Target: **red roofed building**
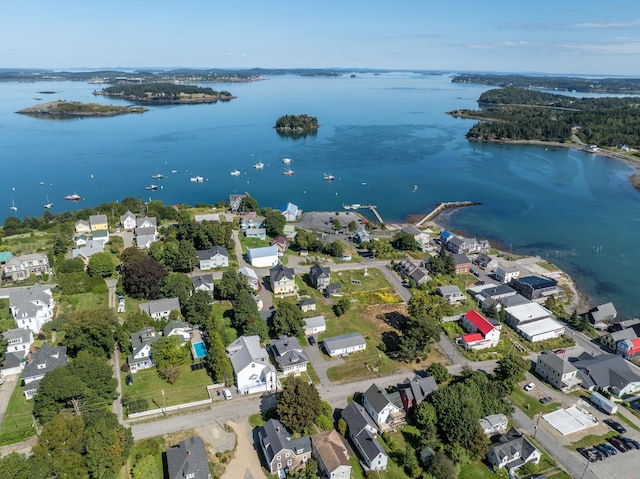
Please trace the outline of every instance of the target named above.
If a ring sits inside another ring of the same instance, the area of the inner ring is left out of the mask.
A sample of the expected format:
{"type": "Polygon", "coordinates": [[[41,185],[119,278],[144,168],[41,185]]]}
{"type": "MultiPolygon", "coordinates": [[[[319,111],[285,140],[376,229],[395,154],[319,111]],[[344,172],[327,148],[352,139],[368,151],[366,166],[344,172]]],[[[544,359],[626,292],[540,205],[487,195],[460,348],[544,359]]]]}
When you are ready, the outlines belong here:
{"type": "Polygon", "coordinates": [[[626,359],[630,359],[634,357],[640,353],[640,337],[635,339],[631,339],[619,341],[617,344],[617,348],[616,353],[622,355],[626,359]]]}
{"type": "Polygon", "coordinates": [[[461,326],[469,333],[462,336],[462,345],[467,349],[483,349],[497,346],[500,338],[500,324],[494,324],[485,318],[475,310],[471,310],[461,317],[461,326]]]}

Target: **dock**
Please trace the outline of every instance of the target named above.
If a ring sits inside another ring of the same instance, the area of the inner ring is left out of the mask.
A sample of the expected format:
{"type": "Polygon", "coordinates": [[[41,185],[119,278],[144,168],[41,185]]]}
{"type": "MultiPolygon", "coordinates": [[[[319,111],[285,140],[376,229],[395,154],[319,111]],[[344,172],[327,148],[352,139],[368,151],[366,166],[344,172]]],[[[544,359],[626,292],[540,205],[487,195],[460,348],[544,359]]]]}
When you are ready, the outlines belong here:
{"type": "Polygon", "coordinates": [[[445,210],[448,209],[480,205],[481,203],[477,202],[467,201],[458,201],[456,202],[446,202],[438,203],[435,209],[426,215],[419,221],[414,226],[419,227],[424,223],[432,220],[445,210]]]}
{"type": "Polygon", "coordinates": [[[343,209],[349,210],[350,209],[356,210],[361,209],[369,209],[375,217],[380,224],[384,223],[383,219],[377,211],[377,206],[375,205],[367,205],[354,204],[350,205],[343,205],[343,209]]]}

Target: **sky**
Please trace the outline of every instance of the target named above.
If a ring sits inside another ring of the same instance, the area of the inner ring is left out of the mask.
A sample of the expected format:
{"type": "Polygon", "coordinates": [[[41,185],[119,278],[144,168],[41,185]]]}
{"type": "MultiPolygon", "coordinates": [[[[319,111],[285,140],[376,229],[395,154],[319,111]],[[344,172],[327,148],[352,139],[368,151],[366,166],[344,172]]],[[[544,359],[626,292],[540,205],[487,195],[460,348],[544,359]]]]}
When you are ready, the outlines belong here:
{"type": "Polygon", "coordinates": [[[0,11],[0,68],[94,69],[123,67],[264,68],[369,68],[405,70],[482,71],[640,76],[640,2],[633,0],[619,1],[569,0],[562,1],[480,0],[323,0],[312,2],[301,0],[237,0],[222,2],[215,0],[112,0],[105,2],[81,0],[22,0],[4,2],[0,11]]]}

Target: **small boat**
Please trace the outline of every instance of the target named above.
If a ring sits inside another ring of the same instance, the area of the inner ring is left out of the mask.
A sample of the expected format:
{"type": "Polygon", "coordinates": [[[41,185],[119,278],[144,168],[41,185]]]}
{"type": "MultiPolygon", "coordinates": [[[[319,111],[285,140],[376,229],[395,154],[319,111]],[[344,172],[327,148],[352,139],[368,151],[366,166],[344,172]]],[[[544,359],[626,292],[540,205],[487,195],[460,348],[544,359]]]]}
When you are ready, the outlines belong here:
{"type": "Polygon", "coordinates": [[[18,208],[16,207],[13,199],[12,198],[11,203],[10,209],[13,211],[17,211],[18,208]]]}
{"type": "Polygon", "coordinates": [[[47,201],[44,205],[45,210],[46,209],[50,209],[53,205],[53,203],[51,203],[47,194],[47,201]]]}
{"type": "Polygon", "coordinates": [[[289,158],[285,158],[282,160],[284,164],[290,164],[292,160],[289,158]]]}
{"type": "Polygon", "coordinates": [[[176,173],[179,171],[177,170],[171,170],[171,173],[176,173]]]}
{"type": "Polygon", "coordinates": [[[334,180],[335,177],[332,175],[325,173],[323,174],[324,180],[330,181],[334,180]]]}
{"type": "Polygon", "coordinates": [[[44,181],[40,181],[39,183],[40,185],[44,185],[46,183],[44,181]]]}
{"type": "Polygon", "coordinates": [[[74,193],[75,194],[68,195],[64,197],[65,200],[74,201],[80,201],[81,199],[81,198],[78,194],[74,193]]]}
{"type": "Polygon", "coordinates": [[[190,180],[192,182],[199,183],[203,182],[203,177],[201,176],[194,176],[196,177],[191,177],[190,180]]]}
{"type": "Polygon", "coordinates": [[[285,169],[283,173],[283,174],[287,176],[291,176],[294,175],[294,171],[290,169],[285,169]]]}
{"type": "Polygon", "coordinates": [[[240,175],[240,171],[236,169],[236,170],[231,171],[230,175],[231,174],[233,176],[238,176],[240,175]]]}
{"type": "Polygon", "coordinates": [[[256,169],[262,169],[264,168],[264,164],[261,162],[259,162],[255,164],[252,166],[256,169]]]}
{"type": "Polygon", "coordinates": [[[146,186],[146,190],[157,190],[158,188],[158,186],[154,184],[150,184],[152,185],[146,186]]]}
{"type": "Polygon", "coordinates": [[[413,191],[416,191],[418,189],[418,185],[416,184],[414,184],[413,187],[413,191]]]}
{"type": "Polygon", "coordinates": [[[157,172],[151,176],[153,180],[154,179],[159,180],[163,178],[163,175],[157,172]]]}

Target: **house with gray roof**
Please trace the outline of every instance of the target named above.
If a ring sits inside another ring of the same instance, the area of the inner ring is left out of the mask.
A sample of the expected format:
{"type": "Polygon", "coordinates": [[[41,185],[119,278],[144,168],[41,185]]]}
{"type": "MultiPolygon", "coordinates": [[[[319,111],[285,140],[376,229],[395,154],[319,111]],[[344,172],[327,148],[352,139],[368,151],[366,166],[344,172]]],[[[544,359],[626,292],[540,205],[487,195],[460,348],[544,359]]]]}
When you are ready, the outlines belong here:
{"type": "Polygon", "coordinates": [[[499,441],[491,445],[487,454],[487,458],[489,463],[498,468],[506,468],[510,475],[514,474],[519,467],[529,462],[536,464],[540,461],[541,454],[532,443],[528,441],[524,435],[512,427],[506,434],[500,437],[499,441]]]}
{"type": "MultiPolygon", "coordinates": [[[[314,300],[310,298],[305,298],[300,301],[299,305],[301,309],[302,312],[316,311],[316,307],[317,307],[315,300],[314,300]]],[[[312,333],[304,333],[307,334],[314,334],[312,333]]]]}
{"type": "Polygon", "coordinates": [[[135,236],[135,242],[138,247],[142,249],[148,248],[153,243],[158,241],[157,225],[157,221],[155,217],[136,218],[136,225],[134,234],[135,236]]]}
{"type": "Polygon", "coordinates": [[[127,363],[129,366],[131,373],[135,373],[140,370],[155,367],[151,355],[151,345],[161,337],[152,327],[145,327],[135,333],[132,333],[130,337],[130,342],[132,354],[127,357],[127,363]]]}
{"type": "Polygon", "coordinates": [[[388,461],[388,456],[377,439],[378,430],[375,423],[366,411],[363,406],[352,400],[342,412],[342,417],[347,423],[349,436],[352,442],[356,447],[361,459],[361,463],[364,469],[377,471],[386,470],[388,461]]]}
{"type": "Polygon", "coordinates": [[[68,360],[66,346],[52,346],[46,343],[27,357],[27,363],[24,368],[22,375],[22,380],[24,388],[25,399],[29,400],[36,394],[41,381],[47,373],[59,367],[67,365],[68,360]]]}
{"type": "Polygon", "coordinates": [[[318,469],[322,476],[329,479],[351,479],[351,466],[349,460],[349,453],[343,439],[334,428],[332,430],[316,434],[311,437],[312,447],[312,453],[318,463],[318,469]]]}
{"type": "Polygon", "coordinates": [[[614,323],[617,316],[617,311],[611,301],[597,306],[588,312],[588,317],[590,322],[594,328],[604,330],[614,323]]]}
{"type": "Polygon", "coordinates": [[[3,374],[6,376],[20,373],[26,362],[26,357],[34,340],[32,331],[24,328],[16,328],[4,332],[0,334],[7,342],[7,348],[5,358],[0,368],[3,374]]]}
{"type": "Polygon", "coordinates": [[[393,393],[388,393],[373,383],[362,396],[362,403],[368,413],[376,423],[381,432],[385,432],[389,430],[394,430],[398,427],[406,422],[406,415],[404,411],[399,392],[393,393]]]}
{"type": "Polygon", "coordinates": [[[127,211],[126,213],[120,216],[120,223],[123,229],[127,231],[132,231],[135,229],[136,225],[136,217],[131,211],[127,211]]]}
{"type": "Polygon", "coordinates": [[[176,336],[180,337],[181,343],[184,345],[190,340],[193,329],[190,325],[186,322],[175,320],[170,320],[167,324],[163,330],[163,336],[166,337],[172,336],[176,336]]]}
{"type": "Polygon", "coordinates": [[[84,246],[77,247],[71,250],[72,258],[81,258],[86,264],[93,254],[104,252],[104,248],[105,242],[101,241],[96,241],[92,239],[89,239],[84,246]]]}
{"type": "Polygon", "coordinates": [[[361,333],[356,332],[354,333],[350,333],[343,335],[323,339],[323,345],[325,350],[330,357],[341,356],[346,356],[354,352],[362,351],[366,349],[366,342],[361,333]]]}
{"type": "Polygon", "coordinates": [[[309,360],[304,351],[297,338],[283,335],[276,339],[271,339],[269,346],[276,363],[285,376],[290,375],[299,376],[302,372],[306,372],[309,360]]]}
{"type": "Polygon", "coordinates": [[[259,286],[260,280],[257,274],[253,269],[246,266],[242,266],[237,272],[244,277],[251,288],[255,291],[259,291],[259,286]]]}
{"type": "Polygon", "coordinates": [[[74,229],[76,233],[90,233],[91,231],[91,227],[89,222],[85,220],[79,220],[74,224],[74,229]]]}
{"type": "Polygon", "coordinates": [[[300,218],[301,212],[297,205],[293,204],[294,203],[289,202],[281,208],[281,212],[285,218],[287,222],[291,222],[296,221],[300,218]]]}
{"type": "Polygon", "coordinates": [[[295,294],[297,289],[295,282],[295,272],[293,268],[286,267],[282,265],[277,265],[269,270],[271,288],[273,293],[277,295],[288,295],[295,294]]]}
{"type": "Polygon", "coordinates": [[[226,353],[230,360],[233,367],[237,390],[241,394],[263,393],[277,390],[278,381],[275,367],[269,363],[269,356],[267,350],[260,345],[260,339],[258,335],[252,336],[241,336],[229,345],[226,349],[226,353]]]}
{"type": "Polygon", "coordinates": [[[108,220],[106,214],[99,214],[97,215],[89,215],[89,221],[90,227],[92,232],[100,231],[108,229],[108,220]]]}
{"type": "Polygon", "coordinates": [[[309,278],[313,287],[321,291],[324,291],[331,281],[330,267],[326,266],[322,266],[316,263],[310,269],[309,278]]]}
{"type": "Polygon", "coordinates": [[[36,284],[30,288],[9,290],[9,307],[18,328],[24,328],[29,329],[35,333],[40,332],[42,326],[53,318],[55,303],[50,287],[40,284],[36,284]]]}
{"type": "Polygon", "coordinates": [[[454,235],[448,237],[448,238],[444,245],[447,250],[455,254],[461,254],[488,253],[490,250],[490,243],[486,240],[479,241],[475,238],[467,238],[460,236],[452,236],[454,235]]]}
{"type": "Polygon", "coordinates": [[[267,236],[266,232],[266,228],[248,228],[244,230],[245,232],[245,237],[248,238],[255,238],[263,240],[265,240],[267,236]]]}
{"type": "Polygon", "coordinates": [[[191,278],[193,290],[195,292],[200,291],[204,291],[213,297],[214,291],[214,281],[213,276],[210,272],[209,274],[193,275],[191,278]]]}
{"type": "Polygon", "coordinates": [[[326,322],[324,316],[315,316],[313,317],[303,318],[304,326],[304,332],[306,336],[311,335],[318,334],[326,331],[326,322]]]}
{"type": "Polygon", "coordinates": [[[207,250],[199,250],[197,253],[199,260],[199,266],[200,270],[208,270],[218,268],[225,268],[229,266],[228,250],[221,246],[217,245],[207,250]]]}
{"type": "Polygon", "coordinates": [[[153,300],[148,302],[139,304],[139,309],[155,319],[168,318],[172,310],[173,311],[180,311],[181,309],[180,303],[178,297],[172,298],[165,298],[157,300],[153,300]]]}
{"type": "Polygon", "coordinates": [[[478,265],[481,268],[487,271],[494,271],[498,265],[498,261],[494,258],[485,253],[481,253],[474,259],[474,263],[478,265]]]}
{"type": "Polygon", "coordinates": [[[276,246],[268,246],[270,247],[248,248],[247,251],[247,260],[253,267],[260,268],[272,267],[277,265],[279,260],[278,249],[276,246]]]}
{"type": "Polygon", "coordinates": [[[204,443],[200,437],[193,436],[166,450],[167,475],[168,479],[211,479],[207,454],[204,443]]]}
{"type": "Polygon", "coordinates": [[[364,227],[360,226],[359,226],[357,230],[355,231],[354,236],[354,240],[359,244],[361,244],[365,242],[370,242],[371,238],[369,233],[364,227]]]}
{"type": "Polygon", "coordinates": [[[480,426],[486,436],[490,437],[496,434],[502,434],[506,432],[508,424],[508,418],[503,414],[491,414],[480,419],[480,426]]]}
{"type": "Polygon", "coordinates": [[[304,436],[294,439],[292,439],[290,434],[281,422],[275,419],[271,419],[258,429],[257,436],[269,472],[283,478],[289,473],[303,468],[312,455],[312,448],[310,436],[304,436]]]}
{"type": "Polygon", "coordinates": [[[637,324],[630,327],[616,331],[603,335],[599,339],[600,343],[611,351],[616,352],[617,350],[617,346],[620,341],[631,340],[635,339],[640,337],[640,324],[637,324]]]}
{"type": "Polygon", "coordinates": [[[341,293],[342,293],[342,285],[339,283],[332,283],[327,286],[325,290],[325,296],[329,297],[330,296],[337,295],[341,293]]]}
{"type": "Polygon", "coordinates": [[[197,214],[193,217],[196,223],[200,223],[204,221],[215,222],[220,222],[220,214],[216,213],[210,213],[206,214],[197,214]]]}
{"type": "Polygon", "coordinates": [[[404,411],[407,413],[413,412],[429,395],[438,390],[438,386],[435,380],[432,376],[420,376],[416,374],[412,379],[407,378],[400,384],[398,386],[397,390],[399,391],[400,397],[404,411]]]}
{"type": "Polygon", "coordinates": [[[633,367],[621,356],[613,354],[603,354],[592,356],[584,352],[573,365],[578,369],[578,375],[582,380],[582,386],[590,391],[599,388],[605,389],[615,396],[623,397],[640,391],[640,375],[636,366],[633,367]]]}
{"type": "Polygon", "coordinates": [[[14,281],[23,280],[33,274],[38,275],[49,274],[50,270],[49,260],[47,255],[43,253],[36,253],[10,257],[6,262],[4,272],[6,277],[14,281]]]}
{"type": "Polygon", "coordinates": [[[510,283],[510,284],[515,290],[526,298],[532,301],[542,301],[549,297],[560,293],[561,291],[556,280],[555,279],[532,275],[529,276],[513,278],[510,283]]]}
{"type": "Polygon", "coordinates": [[[440,286],[436,288],[436,293],[446,299],[449,303],[453,305],[465,300],[467,298],[457,285],[446,285],[444,286],[440,286]]]}
{"type": "Polygon", "coordinates": [[[552,351],[543,351],[539,356],[535,368],[535,372],[547,382],[556,388],[561,390],[566,393],[578,388],[582,381],[577,377],[578,373],[577,368],[557,354],[552,351]]]}

